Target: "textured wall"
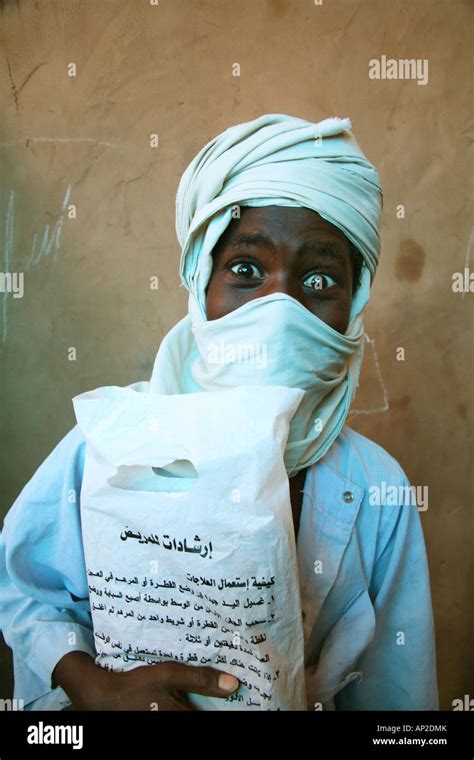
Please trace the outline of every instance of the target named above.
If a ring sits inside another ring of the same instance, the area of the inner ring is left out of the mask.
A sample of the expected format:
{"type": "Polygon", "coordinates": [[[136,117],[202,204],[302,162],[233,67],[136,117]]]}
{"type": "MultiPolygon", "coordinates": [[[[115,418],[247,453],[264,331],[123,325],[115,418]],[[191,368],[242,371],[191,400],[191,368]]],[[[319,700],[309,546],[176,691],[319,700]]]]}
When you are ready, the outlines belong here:
{"type": "MultiPolygon", "coordinates": [[[[201,146],[224,128],[267,112],[287,113],[317,121],[331,115],[350,116],[360,144],[379,169],[384,189],[383,252],[368,312],[366,368],[351,424],[394,454],[414,484],[429,486],[429,511],[421,513],[429,555],[437,634],[441,706],[450,710],[452,700],[469,692],[468,568],[470,553],[469,403],[474,384],[470,340],[473,294],[452,291],[452,274],[470,266],[471,161],[468,136],[472,82],[470,63],[473,6],[466,0],[325,0],[320,7],[309,0],[162,0],[154,7],[146,0],[2,1],[0,66],[0,207],[1,271],[24,272],[24,298],[3,294],[0,330],[3,514],[49,451],[74,423],[71,398],[80,392],[105,384],[121,385],[148,378],[161,337],[186,311],[186,293],[178,279],[179,250],[174,231],[174,197],[181,172],[201,146]],[[429,80],[369,78],[369,59],[427,59],[429,80]],[[150,275],[159,275],[159,291],[149,290],[150,275]],[[70,220],[64,208],[74,203],[78,218],[70,220]],[[150,148],[149,133],[159,134],[159,148],[150,148]],[[77,361],[68,361],[68,348],[76,348],[77,361]],[[240,63],[240,77],[232,76],[232,64],[240,63]],[[398,348],[405,348],[405,361],[396,360],[398,348]],[[76,63],[76,76],[68,76],[68,64],[76,63]],[[399,204],[405,206],[405,218],[396,217],[399,204]]],[[[8,654],[3,650],[4,674],[1,695],[7,690],[8,654]]]]}

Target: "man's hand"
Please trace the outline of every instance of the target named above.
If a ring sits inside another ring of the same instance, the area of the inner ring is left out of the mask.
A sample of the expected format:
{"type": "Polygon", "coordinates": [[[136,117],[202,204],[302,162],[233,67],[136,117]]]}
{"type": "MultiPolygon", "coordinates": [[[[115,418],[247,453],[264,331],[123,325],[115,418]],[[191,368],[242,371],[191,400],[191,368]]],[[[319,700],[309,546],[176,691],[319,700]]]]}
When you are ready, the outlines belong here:
{"type": "Polygon", "coordinates": [[[187,665],[170,661],[154,665],[140,666],[127,671],[110,671],[97,666],[92,658],[85,653],[75,651],[64,656],[55,668],[53,677],[69,696],[73,704],[66,710],[79,710],[102,711],[106,710],[139,711],[156,709],[167,711],[191,711],[196,709],[191,704],[187,696],[188,691],[206,696],[223,698],[235,691],[239,684],[238,678],[213,668],[187,665]]]}

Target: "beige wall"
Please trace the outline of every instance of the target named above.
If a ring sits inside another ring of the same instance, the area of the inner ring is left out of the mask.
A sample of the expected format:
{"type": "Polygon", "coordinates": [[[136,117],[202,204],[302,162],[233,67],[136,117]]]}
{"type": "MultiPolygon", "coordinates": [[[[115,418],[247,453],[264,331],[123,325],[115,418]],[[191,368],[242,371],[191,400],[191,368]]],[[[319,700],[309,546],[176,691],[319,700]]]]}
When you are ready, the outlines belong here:
{"type": "Polygon", "coordinates": [[[105,384],[121,385],[148,378],[161,337],[186,311],[186,293],[178,279],[179,250],[174,231],[174,199],[179,176],[200,147],[224,128],[267,112],[287,113],[317,121],[330,115],[351,116],[356,137],[380,173],[384,189],[383,252],[367,319],[367,362],[356,408],[369,412],[351,417],[351,425],[383,446],[398,459],[414,484],[429,486],[429,510],[421,514],[429,555],[436,623],[442,707],[449,710],[453,699],[470,692],[468,611],[473,607],[468,584],[472,491],[469,487],[472,379],[472,294],[452,293],[452,275],[469,264],[470,214],[472,160],[467,152],[472,80],[470,66],[472,15],[468,0],[326,0],[319,7],[311,0],[161,0],[155,8],[145,0],[4,1],[2,14],[0,154],[1,271],[25,271],[25,297],[6,300],[7,322],[0,337],[2,409],[2,513],[6,512],[24,483],[74,421],[71,398],[79,392],[105,384]],[[408,80],[371,80],[368,75],[368,60],[386,57],[428,59],[429,84],[408,80]],[[77,220],[68,219],[61,210],[68,202],[77,205],[77,220]],[[159,275],[159,292],[149,290],[149,276],[159,275]],[[159,149],[148,146],[151,132],[159,134],[159,149]],[[406,219],[396,218],[396,205],[405,205],[406,219]],[[77,349],[77,362],[68,361],[68,347],[77,349]],[[67,76],[68,63],[77,65],[77,77],[67,76]],[[241,77],[232,77],[232,63],[240,63],[241,77]],[[405,361],[396,361],[397,347],[405,348],[405,361]]]}

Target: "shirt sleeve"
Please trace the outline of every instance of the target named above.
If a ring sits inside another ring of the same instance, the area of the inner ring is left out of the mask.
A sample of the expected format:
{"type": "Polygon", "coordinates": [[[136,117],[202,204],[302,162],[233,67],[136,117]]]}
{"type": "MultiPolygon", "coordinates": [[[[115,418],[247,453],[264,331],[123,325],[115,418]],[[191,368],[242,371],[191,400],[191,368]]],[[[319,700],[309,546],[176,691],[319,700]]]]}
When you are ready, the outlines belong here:
{"type": "Polygon", "coordinates": [[[22,701],[24,709],[62,709],[69,701],[63,690],[52,682],[52,673],[59,660],[69,651],[80,650],[96,657],[93,634],[80,520],[80,492],[84,462],[85,442],[76,426],[60,442],[35,473],[6,515],[0,539],[0,626],[6,643],[13,651],[14,683],[14,698],[22,701]]]}
{"type": "Polygon", "coordinates": [[[427,556],[419,512],[413,497],[408,479],[397,464],[399,472],[396,485],[399,502],[394,506],[371,507],[382,510],[374,563],[369,588],[376,620],[374,637],[355,667],[360,677],[335,696],[336,710],[439,710],[436,665],[435,636],[427,556]]]}

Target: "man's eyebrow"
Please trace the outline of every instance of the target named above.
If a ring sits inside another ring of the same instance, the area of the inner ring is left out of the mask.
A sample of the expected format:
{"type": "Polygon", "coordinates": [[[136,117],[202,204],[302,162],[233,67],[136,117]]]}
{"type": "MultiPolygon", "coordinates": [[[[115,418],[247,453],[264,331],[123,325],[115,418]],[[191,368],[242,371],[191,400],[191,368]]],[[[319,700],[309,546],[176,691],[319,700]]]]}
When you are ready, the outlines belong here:
{"type": "MultiPolygon", "coordinates": [[[[312,239],[303,243],[297,250],[298,255],[311,253],[319,256],[335,258],[343,260],[345,259],[342,248],[342,242],[312,239]]],[[[236,250],[235,249],[252,246],[270,247],[274,248],[274,242],[266,235],[259,232],[254,233],[243,233],[231,239],[226,247],[236,250]]]]}
{"type": "Polygon", "coordinates": [[[274,243],[269,237],[262,233],[254,232],[256,233],[243,233],[232,238],[229,242],[227,247],[234,248],[256,245],[257,246],[274,247],[274,243]]]}

